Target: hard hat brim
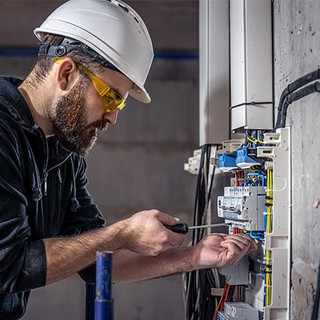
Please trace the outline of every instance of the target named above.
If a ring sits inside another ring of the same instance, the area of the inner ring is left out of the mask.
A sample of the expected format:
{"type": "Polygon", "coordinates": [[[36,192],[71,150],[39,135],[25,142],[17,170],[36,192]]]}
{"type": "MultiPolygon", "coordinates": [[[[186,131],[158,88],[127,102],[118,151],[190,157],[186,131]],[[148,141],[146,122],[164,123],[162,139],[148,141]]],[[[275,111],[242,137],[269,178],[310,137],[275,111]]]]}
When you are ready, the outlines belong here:
{"type": "Polygon", "coordinates": [[[129,93],[130,97],[131,96],[137,100],[143,103],[147,104],[151,102],[151,100],[150,96],[144,87],[140,87],[135,84],[133,84],[133,86],[129,93]]]}

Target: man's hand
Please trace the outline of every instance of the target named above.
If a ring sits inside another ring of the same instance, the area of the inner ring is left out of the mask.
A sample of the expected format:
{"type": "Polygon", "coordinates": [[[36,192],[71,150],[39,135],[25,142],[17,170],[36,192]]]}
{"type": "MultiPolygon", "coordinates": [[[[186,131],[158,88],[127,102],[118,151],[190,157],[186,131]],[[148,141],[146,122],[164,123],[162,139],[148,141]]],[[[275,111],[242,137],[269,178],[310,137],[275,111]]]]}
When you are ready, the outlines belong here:
{"type": "Polygon", "coordinates": [[[236,234],[232,235],[220,234],[213,234],[208,236],[203,239],[194,247],[193,252],[193,258],[194,264],[196,269],[205,268],[217,268],[227,266],[233,266],[239,263],[242,258],[246,255],[258,249],[254,240],[248,236],[244,234],[236,234]]]}
{"type": "Polygon", "coordinates": [[[148,255],[155,256],[162,252],[174,247],[179,246],[183,243],[184,237],[182,234],[178,234],[171,231],[164,227],[164,225],[174,225],[178,223],[177,219],[170,216],[157,210],[150,210],[146,211],[142,211],[135,214],[131,217],[123,221],[123,231],[124,247],[129,250],[143,255],[148,255]]]}

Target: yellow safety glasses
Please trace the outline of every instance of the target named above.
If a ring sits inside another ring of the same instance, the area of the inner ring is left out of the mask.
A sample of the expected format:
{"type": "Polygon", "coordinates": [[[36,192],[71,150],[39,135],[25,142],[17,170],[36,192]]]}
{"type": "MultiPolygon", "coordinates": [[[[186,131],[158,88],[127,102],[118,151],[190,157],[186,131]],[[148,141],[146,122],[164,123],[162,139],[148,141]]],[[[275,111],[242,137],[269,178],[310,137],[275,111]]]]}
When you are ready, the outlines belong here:
{"type": "MultiPolygon", "coordinates": [[[[126,100],[118,93],[111,88],[86,68],[80,64],[76,62],[76,66],[84,72],[91,80],[93,84],[95,89],[101,98],[102,103],[103,105],[103,109],[107,112],[113,112],[122,110],[126,104],[126,100]]],[[[62,60],[65,60],[62,58],[56,58],[55,57],[54,62],[59,64],[62,60]]]]}

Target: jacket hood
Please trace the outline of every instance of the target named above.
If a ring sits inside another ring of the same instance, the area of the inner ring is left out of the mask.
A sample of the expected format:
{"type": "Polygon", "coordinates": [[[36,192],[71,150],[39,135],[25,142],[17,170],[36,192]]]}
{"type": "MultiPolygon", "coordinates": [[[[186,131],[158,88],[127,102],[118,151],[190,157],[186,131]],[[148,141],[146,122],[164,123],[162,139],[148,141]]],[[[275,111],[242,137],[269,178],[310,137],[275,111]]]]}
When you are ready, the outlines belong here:
{"type": "Polygon", "coordinates": [[[8,114],[16,120],[20,126],[29,131],[32,131],[35,124],[32,115],[28,106],[26,102],[21,94],[16,88],[22,84],[22,80],[14,78],[0,77],[0,111],[4,112],[8,114]],[[1,103],[3,99],[8,103],[1,103]]]}

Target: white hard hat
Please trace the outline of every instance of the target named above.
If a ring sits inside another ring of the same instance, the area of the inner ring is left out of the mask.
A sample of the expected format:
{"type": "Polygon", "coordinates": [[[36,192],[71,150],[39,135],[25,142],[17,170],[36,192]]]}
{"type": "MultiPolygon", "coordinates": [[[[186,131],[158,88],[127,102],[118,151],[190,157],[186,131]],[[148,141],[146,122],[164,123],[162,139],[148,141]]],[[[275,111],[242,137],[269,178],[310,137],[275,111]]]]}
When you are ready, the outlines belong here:
{"type": "Polygon", "coordinates": [[[70,0],[54,11],[34,32],[38,39],[42,40],[43,36],[48,33],[68,37],[79,41],[84,44],[110,62],[132,81],[134,84],[130,92],[131,96],[145,103],[149,103],[151,99],[144,87],[145,82],[150,69],[154,54],[151,39],[148,31],[142,19],[130,6],[119,0],[70,0]]]}

